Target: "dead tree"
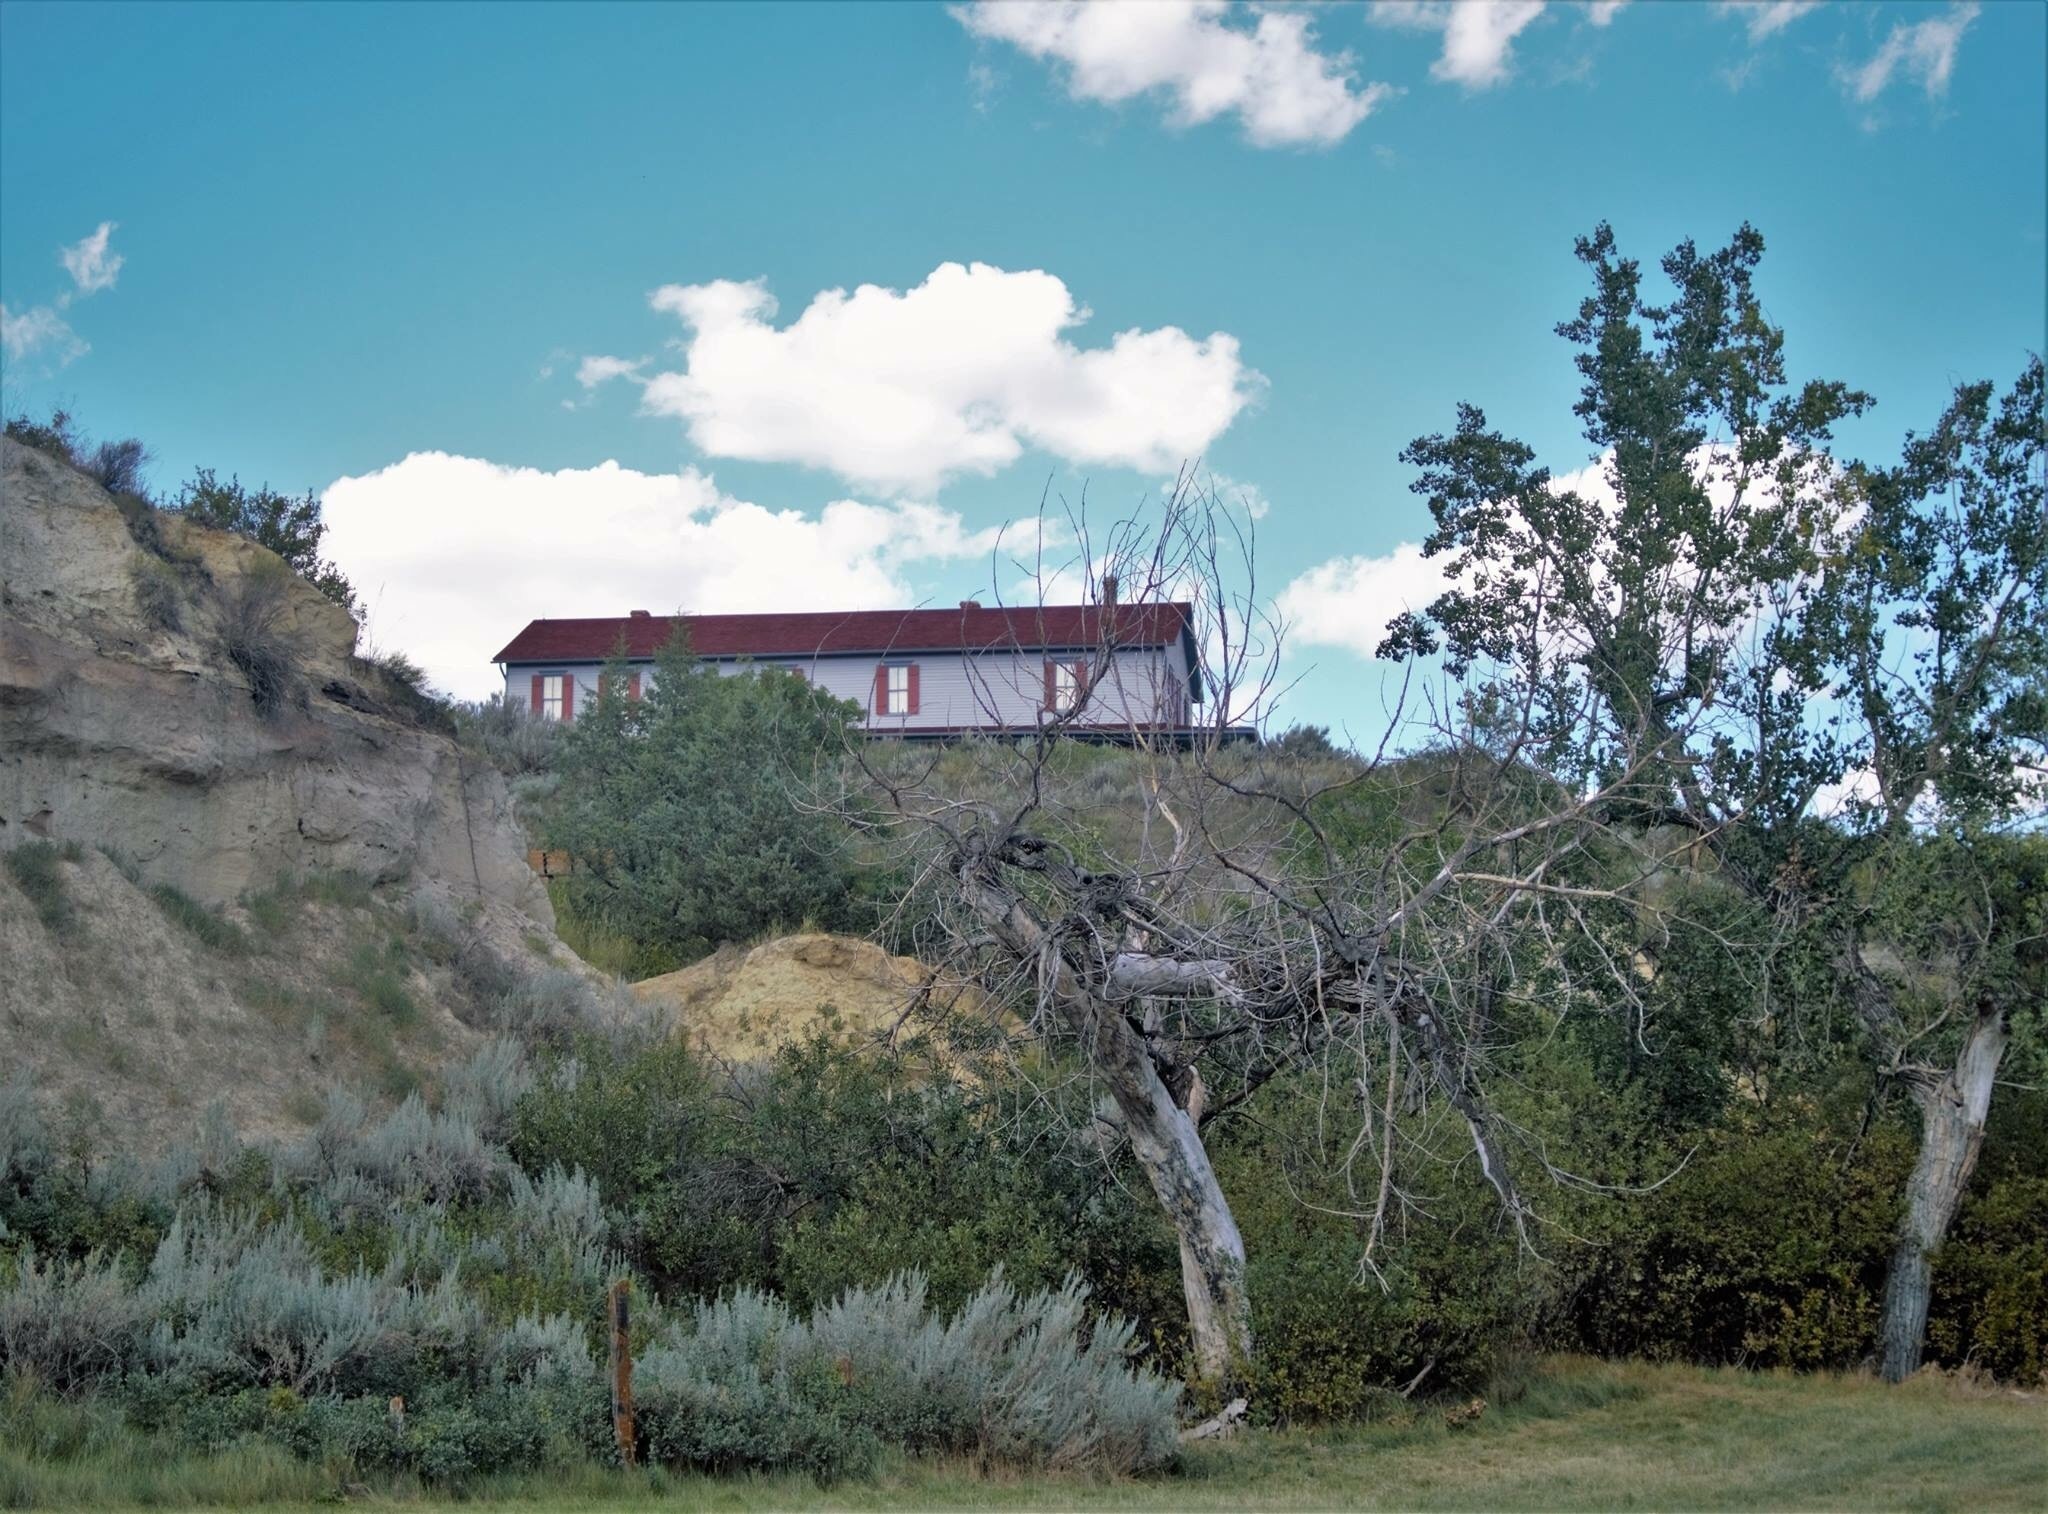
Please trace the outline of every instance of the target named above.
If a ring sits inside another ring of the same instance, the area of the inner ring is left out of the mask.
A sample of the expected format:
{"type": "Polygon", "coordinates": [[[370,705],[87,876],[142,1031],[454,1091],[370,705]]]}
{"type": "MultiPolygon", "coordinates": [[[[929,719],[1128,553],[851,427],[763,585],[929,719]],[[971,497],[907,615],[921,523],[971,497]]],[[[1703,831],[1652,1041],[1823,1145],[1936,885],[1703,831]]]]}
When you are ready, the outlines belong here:
{"type": "MultiPolygon", "coordinates": [[[[1245,1105],[1272,1078],[1317,1060],[1358,1051],[1388,1092],[1363,1106],[1360,1150],[1371,1167],[1365,1270],[1398,1192],[1399,1127],[1416,1099],[1392,1097],[1396,1087],[1434,1095],[1465,1125],[1475,1163],[1522,1242],[1533,1245],[1518,1167],[1554,1174],[1498,1115],[1488,1095],[1490,1039],[1504,995],[1542,995],[1558,972],[1557,939],[1602,910],[1633,918],[1632,882],[1647,870],[1638,844],[1617,845],[1601,817],[1642,772],[1624,759],[1599,784],[1569,787],[1545,778],[1512,721],[1493,711],[1481,733],[1455,691],[1393,711],[1380,755],[1303,763],[1230,738],[1262,715],[1277,683],[1281,627],[1259,607],[1249,520],[1185,478],[1150,523],[1121,523],[1098,551],[1079,511],[1070,518],[1074,562],[1055,574],[1030,564],[1034,593],[1056,578],[1076,580],[1099,606],[1105,579],[1118,585],[1118,604],[1103,607],[1085,681],[1092,690],[1120,678],[1120,616],[1137,606],[1180,605],[1195,620],[1207,712],[1193,731],[1148,719],[1145,708],[1120,703],[1114,732],[1086,696],[1025,729],[941,752],[863,745],[851,753],[860,788],[846,800],[879,823],[915,869],[922,951],[986,985],[1014,1031],[1053,1043],[1100,1093],[1097,1121],[1127,1146],[1179,1240],[1194,1365],[1204,1378],[1231,1381],[1253,1352],[1243,1242],[1204,1143],[1204,1126],[1245,1105]],[[1380,784],[1407,815],[1385,844],[1363,855],[1324,831],[1330,801],[1363,784],[1380,784]],[[1134,757],[1107,770],[1074,744],[1079,734],[1126,744],[1134,757]],[[1090,770],[1127,786],[1119,794],[1090,793],[1090,770]],[[1105,841],[1101,821],[1118,812],[1137,818],[1105,841]],[[1427,746],[1425,755],[1390,756],[1399,741],[1427,746]]],[[[1636,991],[1625,950],[1599,993],[1618,1003],[1636,991]]]]}

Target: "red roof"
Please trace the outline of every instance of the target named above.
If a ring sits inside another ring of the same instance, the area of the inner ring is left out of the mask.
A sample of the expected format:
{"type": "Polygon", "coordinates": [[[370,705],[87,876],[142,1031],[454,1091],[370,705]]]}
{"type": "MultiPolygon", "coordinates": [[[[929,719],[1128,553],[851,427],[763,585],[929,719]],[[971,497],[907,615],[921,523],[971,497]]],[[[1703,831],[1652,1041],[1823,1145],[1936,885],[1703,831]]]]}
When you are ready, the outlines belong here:
{"type": "Polygon", "coordinates": [[[628,659],[649,659],[666,643],[679,620],[687,628],[693,652],[702,657],[801,657],[856,654],[903,655],[915,652],[1086,649],[1107,645],[1130,648],[1162,647],[1183,639],[1193,654],[1191,607],[1183,602],[1109,607],[1065,606],[711,615],[538,619],[530,623],[492,659],[497,663],[602,662],[622,644],[628,659]]]}

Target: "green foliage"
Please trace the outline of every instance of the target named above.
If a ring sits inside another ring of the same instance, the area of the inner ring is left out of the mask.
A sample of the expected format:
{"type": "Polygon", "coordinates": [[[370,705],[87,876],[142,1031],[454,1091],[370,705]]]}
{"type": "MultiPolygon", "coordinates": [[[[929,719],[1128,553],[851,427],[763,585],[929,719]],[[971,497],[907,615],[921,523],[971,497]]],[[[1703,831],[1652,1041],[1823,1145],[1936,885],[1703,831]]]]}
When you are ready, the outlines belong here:
{"type": "Polygon", "coordinates": [[[1485,1385],[1503,1349],[1521,1339],[1533,1292],[1518,1272],[1514,1241],[1495,1221],[1490,1193],[1470,1173],[1444,1187],[1438,1175],[1455,1168],[1461,1131],[1438,1129],[1399,1180],[1410,1193],[1427,1181],[1437,1190],[1417,1199],[1431,1212],[1427,1223],[1400,1214],[1373,1245],[1373,1266],[1364,1265],[1374,1193],[1353,1193],[1351,1132],[1317,1117],[1328,1090],[1319,1078],[1291,1077],[1267,1085],[1245,1120],[1213,1140],[1218,1169],[1245,1238],[1256,1354],[1251,1373],[1252,1397],[1261,1420],[1283,1423],[1345,1422],[1371,1418],[1399,1403],[1396,1391],[1422,1374],[1431,1391],[1469,1392],[1485,1385]]]}
{"type": "Polygon", "coordinates": [[[51,458],[75,466],[82,443],[76,431],[73,419],[65,409],[56,408],[47,423],[39,422],[24,413],[9,417],[4,424],[6,436],[51,458]]]}
{"type": "Polygon", "coordinates": [[[348,986],[363,1002],[394,1026],[404,1028],[417,1023],[420,1011],[407,984],[408,962],[404,941],[394,936],[380,943],[371,941],[360,943],[352,952],[348,961],[348,986]]]}
{"type": "Polygon", "coordinates": [[[1973,1363],[2003,1379],[2020,1384],[2048,1382],[2048,1139],[2048,1097],[2036,1089],[2009,1092],[1991,1120],[1974,1189],[1965,1201],[1937,1258],[1928,1334],[1929,1346],[1938,1361],[1973,1363]]]}
{"type": "Polygon", "coordinates": [[[62,934],[70,929],[75,919],[75,911],[66,889],[59,862],[79,863],[83,858],[82,849],[75,843],[57,844],[44,839],[20,844],[6,853],[7,867],[16,884],[33,905],[44,928],[54,934],[62,934]]]}
{"type": "Polygon", "coordinates": [[[849,922],[853,888],[844,830],[835,818],[801,803],[801,791],[823,763],[834,761],[857,726],[859,711],[778,670],[727,676],[694,658],[681,637],[661,652],[652,686],[638,701],[627,697],[622,666],[610,669],[602,693],[561,736],[560,787],[543,820],[544,843],[569,853],[576,869],[563,885],[576,916],[688,961],[711,947],[810,922],[829,927],[849,922]]]}
{"type": "Polygon", "coordinates": [[[177,572],[161,558],[140,554],[131,565],[131,580],[138,611],[146,623],[159,630],[177,632],[183,628],[183,612],[177,572]]]}
{"type": "Polygon", "coordinates": [[[288,576],[272,562],[257,562],[221,595],[218,623],[222,654],[245,677],[253,704],[266,716],[276,715],[303,697],[298,675],[299,649],[289,626],[288,576]]]}
{"type": "Polygon", "coordinates": [[[211,469],[199,469],[170,508],[198,524],[240,535],[276,553],[293,571],[353,615],[359,609],[354,588],[335,565],[319,556],[326,529],[318,498],[311,492],[295,498],[264,487],[248,490],[233,476],[223,484],[211,469]]]}
{"type": "Polygon", "coordinates": [[[241,928],[214,909],[209,909],[170,883],[154,885],[149,891],[152,898],[167,917],[193,936],[210,950],[229,956],[246,955],[251,949],[250,940],[241,928]]]}

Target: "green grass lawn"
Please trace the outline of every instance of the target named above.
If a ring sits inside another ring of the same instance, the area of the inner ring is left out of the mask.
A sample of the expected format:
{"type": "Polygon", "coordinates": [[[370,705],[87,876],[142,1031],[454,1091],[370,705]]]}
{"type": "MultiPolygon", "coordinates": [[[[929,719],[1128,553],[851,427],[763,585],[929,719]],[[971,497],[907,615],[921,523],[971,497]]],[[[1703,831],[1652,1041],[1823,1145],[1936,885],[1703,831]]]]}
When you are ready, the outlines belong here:
{"type": "MultiPolygon", "coordinates": [[[[680,1477],[600,1472],[511,1480],[471,1489],[461,1502],[394,1489],[345,1495],[358,1507],[627,1510],[659,1503],[694,1509],[1155,1509],[1326,1508],[1488,1510],[1613,1509],[2048,1510],[2048,1397],[1926,1380],[1891,1389],[1866,1379],[1561,1361],[1548,1364],[1509,1402],[1491,1403],[1473,1424],[1451,1429],[1440,1406],[1421,1406],[1409,1420],[1340,1431],[1251,1432],[1191,1453],[1177,1472],[1131,1481],[987,1473],[968,1466],[901,1463],[876,1481],[821,1488],[800,1479],[680,1477]]],[[[25,1462],[14,1449],[0,1449],[0,1503],[17,1507],[246,1505],[332,1507],[333,1476],[262,1455],[101,1469],[25,1462]]]]}

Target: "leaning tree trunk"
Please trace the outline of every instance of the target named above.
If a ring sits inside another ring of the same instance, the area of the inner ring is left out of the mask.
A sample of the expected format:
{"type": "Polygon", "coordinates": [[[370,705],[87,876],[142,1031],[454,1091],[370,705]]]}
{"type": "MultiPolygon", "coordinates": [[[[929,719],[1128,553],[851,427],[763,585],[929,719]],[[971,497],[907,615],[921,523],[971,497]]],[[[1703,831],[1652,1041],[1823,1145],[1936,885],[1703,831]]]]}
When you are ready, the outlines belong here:
{"type": "Polygon", "coordinates": [[[2007,1043],[2006,1019],[1997,1009],[1985,1008],[1974,1019],[1952,1069],[1910,1085],[1922,1119],[1921,1146],[1907,1189],[1906,1206],[1888,1276],[1879,1328],[1881,1372],[1886,1381],[1898,1382],[1919,1368],[1930,1303],[1932,1256],[1944,1239],[1978,1158],[1997,1071],[2007,1043]]]}
{"type": "MultiPolygon", "coordinates": [[[[967,870],[962,873],[963,894],[978,917],[1017,959],[1047,964],[1050,993],[1061,1015],[1087,1049],[1091,1065],[1107,1086],[1135,1157],[1175,1231],[1179,1244],[1193,1355],[1198,1375],[1220,1387],[1235,1385],[1251,1355],[1251,1336],[1243,1241],[1199,1135],[1193,1113],[1178,1106],[1141,1037],[1115,1005],[1091,989],[1049,943],[1044,927],[1017,895],[967,870]]],[[[1212,978],[1212,966],[1125,955],[1113,965],[1134,987],[1158,989],[1168,982],[1187,983],[1212,978]]]]}

